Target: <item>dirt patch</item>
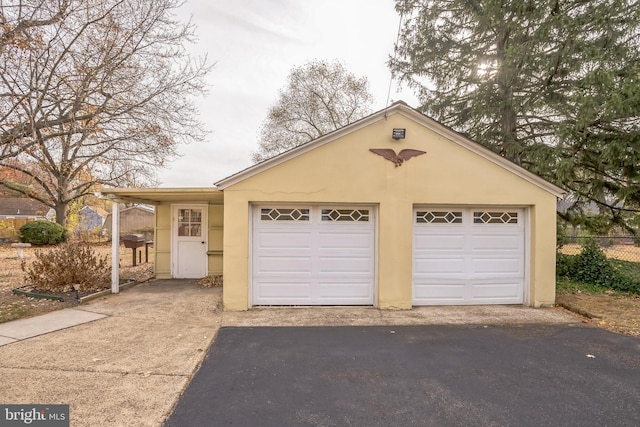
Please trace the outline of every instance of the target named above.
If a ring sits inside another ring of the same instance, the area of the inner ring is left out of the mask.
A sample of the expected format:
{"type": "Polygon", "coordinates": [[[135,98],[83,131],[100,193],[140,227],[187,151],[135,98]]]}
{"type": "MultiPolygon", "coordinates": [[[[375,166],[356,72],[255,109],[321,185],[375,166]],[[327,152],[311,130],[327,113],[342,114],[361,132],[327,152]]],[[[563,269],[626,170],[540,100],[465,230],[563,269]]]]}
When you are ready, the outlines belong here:
{"type": "MultiPolygon", "coordinates": [[[[68,298],[63,302],[32,298],[12,294],[12,289],[25,285],[23,272],[20,267],[21,261],[17,256],[17,250],[8,244],[1,244],[0,249],[0,264],[2,268],[0,272],[0,323],[20,318],[33,316],[77,305],[77,301],[73,298],[68,298]]],[[[142,263],[133,268],[131,250],[120,249],[120,255],[121,277],[143,281],[152,276],[153,263],[142,263]]],[[[95,251],[101,256],[107,256],[109,264],[111,260],[111,244],[92,244],[95,251]]],[[[37,248],[24,248],[25,261],[28,265],[34,261],[36,250],[47,251],[51,250],[55,247],[37,248]]],[[[154,249],[150,248],[150,261],[154,249]]]]}
{"type": "Polygon", "coordinates": [[[567,293],[557,295],[557,304],[583,317],[585,321],[608,330],[619,333],[632,336],[640,337],[640,295],[601,294],[567,293]]]}

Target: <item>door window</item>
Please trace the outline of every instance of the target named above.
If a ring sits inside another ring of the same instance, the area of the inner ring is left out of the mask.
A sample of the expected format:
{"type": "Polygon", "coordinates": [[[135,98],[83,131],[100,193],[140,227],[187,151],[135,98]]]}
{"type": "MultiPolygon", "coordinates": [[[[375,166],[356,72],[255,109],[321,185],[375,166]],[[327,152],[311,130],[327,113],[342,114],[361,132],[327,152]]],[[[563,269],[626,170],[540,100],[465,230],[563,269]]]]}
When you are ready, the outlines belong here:
{"type": "Polygon", "coordinates": [[[178,209],[178,236],[183,237],[200,237],[202,234],[202,209],[178,209]]]}

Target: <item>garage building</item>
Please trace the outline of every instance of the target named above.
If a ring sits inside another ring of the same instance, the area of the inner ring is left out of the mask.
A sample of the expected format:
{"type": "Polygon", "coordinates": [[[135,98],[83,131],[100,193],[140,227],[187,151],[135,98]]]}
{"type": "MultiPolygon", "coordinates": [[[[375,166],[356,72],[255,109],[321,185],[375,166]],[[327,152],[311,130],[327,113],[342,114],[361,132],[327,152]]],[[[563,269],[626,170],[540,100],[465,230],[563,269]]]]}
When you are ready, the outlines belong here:
{"type": "Polygon", "coordinates": [[[565,191],[417,111],[400,101],[359,121],[237,173],[216,183],[216,188],[156,190],[113,189],[103,193],[117,201],[135,198],[156,205],[157,277],[192,277],[213,274],[224,274],[223,302],[226,310],[245,310],[254,306],[309,305],[368,305],[386,309],[406,309],[420,305],[521,304],[532,306],[552,305],[555,301],[556,203],[565,191]]]}

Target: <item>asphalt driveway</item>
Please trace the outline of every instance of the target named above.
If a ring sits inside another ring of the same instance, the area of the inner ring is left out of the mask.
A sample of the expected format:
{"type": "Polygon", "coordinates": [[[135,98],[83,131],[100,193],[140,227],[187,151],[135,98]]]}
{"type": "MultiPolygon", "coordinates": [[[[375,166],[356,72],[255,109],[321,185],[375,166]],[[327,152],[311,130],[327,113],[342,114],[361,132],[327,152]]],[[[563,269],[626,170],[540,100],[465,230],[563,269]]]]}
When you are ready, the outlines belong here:
{"type": "Polygon", "coordinates": [[[507,426],[638,426],[640,416],[640,340],[589,327],[563,324],[529,325],[516,326],[437,326],[249,327],[223,327],[165,426],[252,426],[507,426]]]}

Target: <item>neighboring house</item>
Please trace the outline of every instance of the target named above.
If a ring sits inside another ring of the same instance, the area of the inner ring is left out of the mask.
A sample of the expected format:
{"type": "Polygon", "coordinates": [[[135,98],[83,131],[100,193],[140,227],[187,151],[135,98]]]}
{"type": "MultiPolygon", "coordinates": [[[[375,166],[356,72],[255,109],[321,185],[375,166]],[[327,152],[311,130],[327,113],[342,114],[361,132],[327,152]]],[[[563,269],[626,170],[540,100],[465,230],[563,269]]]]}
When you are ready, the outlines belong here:
{"type": "Polygon", "coordinates": [[[78,214],[79,222],[79,226],[78,231],[83,232],[91,232],[97,229],[103,228],[105,222],[105,218],[108,216],[107,212],[102,209],[95,207],[89,206],[85,206],[79,210],[78,214]]]}
{"type": "MultiPolygon", "coordinates": [[[[153,239],[154,219],[154,209],[152,206],[142,205],[143,204],[125,208],[120,210],[120,235],[135,233],[145,234],[146,239],[153,239]]],[[[112,230],[112,220],[111,213],[109,213],[104,221],[104,225],[107,235],[111,236],[112,230]]]]}
{"type": "Polygon", "coordinates": [[[497,304],[552,305],[555,301],[556,201],[565,191],[446,127],[399,101],[386,109],[219,181],[214,188],[137,189],[107,189],[101,194],[116,201],[145,203],[155,205],[155,269],[157,278],[189,278],[224,273],[223,303],[226,310],[244,310],[257,305],[366,305],[387,309],[406,309],[420,305],[497,304]]]}
{"type": "Polygon", "coordinates": [[[0,198],[0,219],[7,219],[9,218],[35,220],[51,220],[55,219],[55,211],[48,206],[38,201],[26,198],[0,198]]]}
{"type": "Polygon", "coordinates": [[[55,221],[55,211],[43,203],[27,198],[20,198],[0,197],[0,238],[13,240],[17,238],[19,234],[19,229],[28,222],[38,220],[44,220],[55,221]]]}

